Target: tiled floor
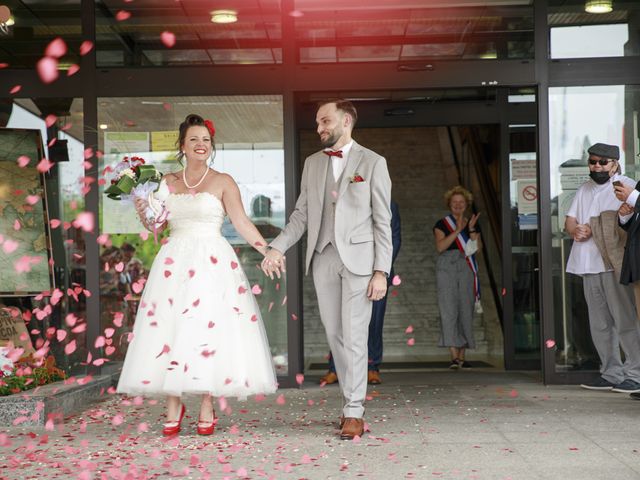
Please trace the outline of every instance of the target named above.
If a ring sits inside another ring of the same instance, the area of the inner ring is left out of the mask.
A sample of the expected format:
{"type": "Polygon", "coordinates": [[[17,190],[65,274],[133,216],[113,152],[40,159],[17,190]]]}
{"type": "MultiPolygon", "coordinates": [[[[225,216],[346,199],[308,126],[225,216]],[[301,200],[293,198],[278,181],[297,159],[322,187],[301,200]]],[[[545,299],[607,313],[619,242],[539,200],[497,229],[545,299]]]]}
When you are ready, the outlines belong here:
{"type": "Polygon", "coordinates": [[[123,402],[123,398],[109,395],[51,432],[22,426],[6,429],[0,434],[0,466],[0,478],[115,478],[310,479],[366,478],[371,479],[617,479],[640,479],[640,403],[623,394],[586,391],[574,386],[543,386],[536,375],[477,369],[469,371],[433,371],[383,374],[383,384],[369,391],[366,419],[372,430],[357,441],[339,441],[335,425],[341,412],[338,386],[318,387],[316,377],[307,378],[301,390],[284,390],[261,401],[229,401],[230,411],[222,414],[214,437],[196,437],[197,398],[186,398],[188,418],[183,433],[173,441],[161,438],[162,403],[139,399],[123,402]]]}

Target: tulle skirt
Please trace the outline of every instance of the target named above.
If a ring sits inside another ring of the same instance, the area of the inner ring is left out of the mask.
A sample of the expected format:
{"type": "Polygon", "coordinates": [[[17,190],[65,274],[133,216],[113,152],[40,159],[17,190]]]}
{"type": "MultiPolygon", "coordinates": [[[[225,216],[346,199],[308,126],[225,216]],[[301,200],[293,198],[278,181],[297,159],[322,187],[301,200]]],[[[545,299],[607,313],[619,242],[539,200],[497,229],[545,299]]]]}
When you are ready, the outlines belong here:
{"type": "Polygon", "coordinates": [[[245,398],[250,395],[273,393],[277,387],[275,372],[265,330],[258,307],[245,274],[232,247],[222,235],[190,230],[181,234],[172,232],[168,242],[162,246],[152,266],[142,297],[118,386],[117,392],[139,395],[181,395],[185,393],[206,393],[218,396],[245,398]]]}

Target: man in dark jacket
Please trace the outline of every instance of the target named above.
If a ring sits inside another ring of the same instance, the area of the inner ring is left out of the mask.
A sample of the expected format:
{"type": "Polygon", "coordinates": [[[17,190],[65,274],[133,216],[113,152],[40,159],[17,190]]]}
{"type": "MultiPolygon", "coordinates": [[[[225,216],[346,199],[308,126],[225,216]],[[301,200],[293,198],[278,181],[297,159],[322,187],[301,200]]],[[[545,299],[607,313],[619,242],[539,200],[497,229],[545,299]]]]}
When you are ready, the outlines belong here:
{"type": "MultiPolygon", "coordinates": [[[[627,237],[620,278],[620,284],[627,285],[635,283],[640,279],[640,181],[634,187],[619,183],[614,186],[615,194],[618,200],[625,202],[619,209],[619,224],[627,233],[627,237]]],[[[634,392],[630,394],[633,399],[640,400],[640,392],[634,392]]],[[[636,304],[640,299],[638,295],[638,285],[634,285],[636,304]]]]}

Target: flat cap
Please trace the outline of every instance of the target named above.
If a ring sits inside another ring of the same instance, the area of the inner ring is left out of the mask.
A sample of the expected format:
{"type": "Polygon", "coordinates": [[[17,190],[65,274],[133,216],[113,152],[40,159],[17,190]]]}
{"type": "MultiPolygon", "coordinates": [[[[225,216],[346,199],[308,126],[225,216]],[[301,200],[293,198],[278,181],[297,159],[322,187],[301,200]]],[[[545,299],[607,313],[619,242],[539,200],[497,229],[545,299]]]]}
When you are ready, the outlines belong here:
{"type": "Polygon", "coordinates": [[[614,145],[610,145],[602,143],[597,143],[588,148],[588,153],[597,156],[605,158],[614,159],[618,160],[620,157],[619,147],[614,145]]]}

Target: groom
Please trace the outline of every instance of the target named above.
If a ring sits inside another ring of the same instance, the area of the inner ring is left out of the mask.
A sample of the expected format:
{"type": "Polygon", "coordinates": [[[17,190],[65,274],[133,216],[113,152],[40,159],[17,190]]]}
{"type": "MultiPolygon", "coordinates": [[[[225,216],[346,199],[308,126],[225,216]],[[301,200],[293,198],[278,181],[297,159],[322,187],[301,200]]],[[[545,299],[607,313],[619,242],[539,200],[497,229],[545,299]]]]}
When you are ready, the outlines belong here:
{"type": "Polygon", "coordinates": [[[262,264],[263,271],[270,276],[284,267],[284,253],[299,240],[307,229],[306,274],[311,266],[321,318],[334,359],[340,387],[344,398],[343,414],[340,420],[341,439],[351,439],[364,433],[364,402],[367,388],[368,330],[373,301],[383,299],[387,288],[387,278],[391,269],[392,247],[390,222],[391,181],[384,158],[352,140],[351,134],[358,115],[353,104],[345,100],[337,99],[320,103],[316,116],[317,129],[323,149],[308,157],[303,168],[300,192],[295,208],[282,232],[270,245],[262,264]]]}

